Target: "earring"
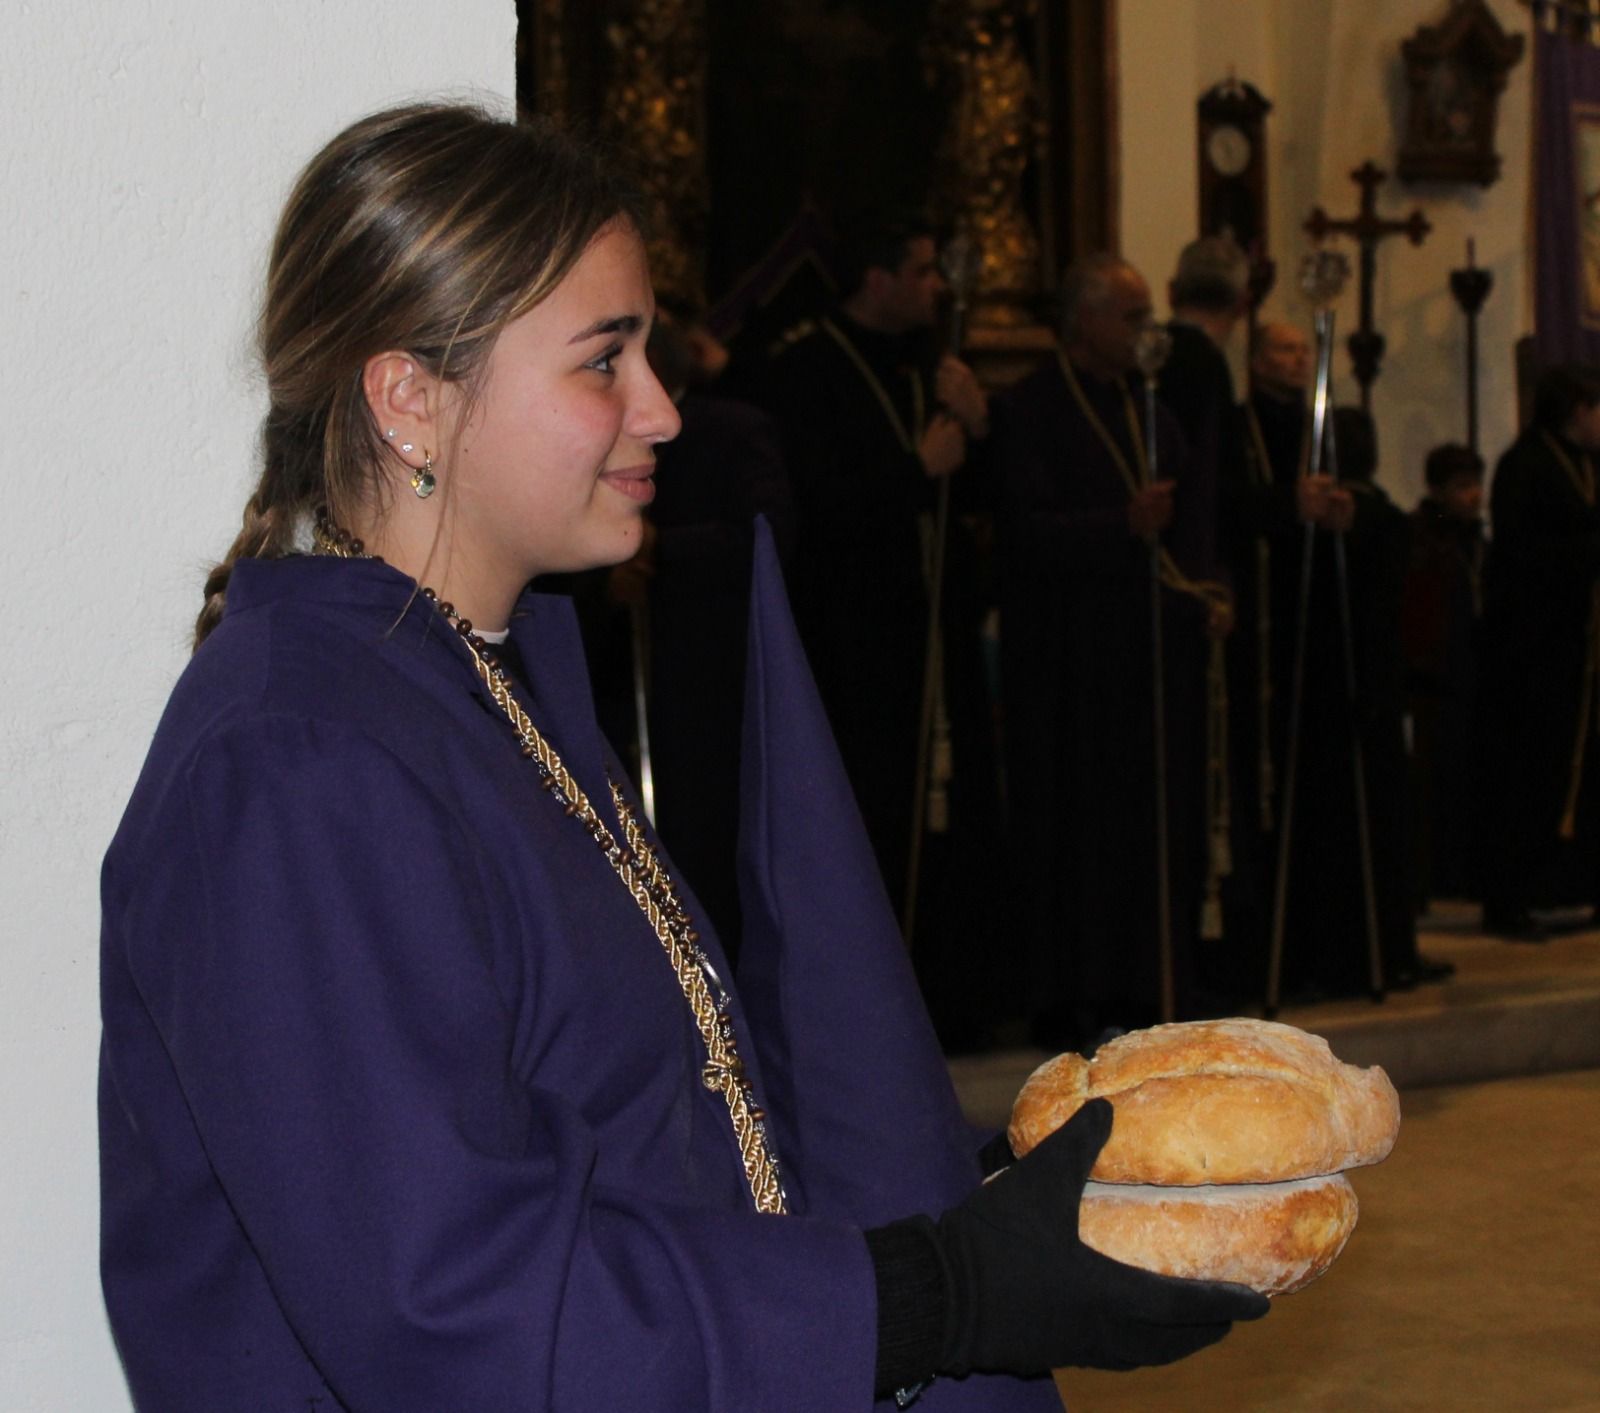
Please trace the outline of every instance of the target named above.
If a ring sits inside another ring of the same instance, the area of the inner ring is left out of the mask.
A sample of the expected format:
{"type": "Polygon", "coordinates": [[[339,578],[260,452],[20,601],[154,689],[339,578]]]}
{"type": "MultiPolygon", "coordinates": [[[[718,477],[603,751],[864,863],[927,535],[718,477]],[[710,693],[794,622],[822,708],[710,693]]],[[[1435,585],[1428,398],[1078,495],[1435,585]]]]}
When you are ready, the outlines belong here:
{"type": "Polygon", "coordinates": [[[414,448],[412,443],[407,442],[401,445],[401,451],[404,453],[410,453],[414,448]]]}
{"type": "Polygon", "coordinates": [[[425,499],[433,494],[437,484],[433,469],[433,460],[430,452],[425,449],[425,459],[423,467],[415,471],[411,479],[412,488],[419,499],[425,499]]]}
{"type": "Polygon", "coordinates": [[[386,439],[392,440],[397,434],[396,429],[392,428],[388,428],[385,433],[386,439]]]}

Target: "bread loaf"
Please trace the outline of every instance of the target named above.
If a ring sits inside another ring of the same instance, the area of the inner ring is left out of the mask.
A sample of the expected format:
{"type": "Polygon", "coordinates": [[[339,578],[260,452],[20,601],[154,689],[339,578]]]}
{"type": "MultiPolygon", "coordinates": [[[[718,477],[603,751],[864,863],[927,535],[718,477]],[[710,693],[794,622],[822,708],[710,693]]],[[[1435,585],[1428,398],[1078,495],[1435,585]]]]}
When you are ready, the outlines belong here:
{"type": "Polygon", "coordinates": [[[1015,1100],[1008,1137],[1019,1157],[1068,1120],[1090,1097],[1107,1097],[1115,1109],[1113,1131],[1090,1176],[1100,1182],[1175,1186],[1281,1182],[1325,1175],[1381,1161],[1393,1147],[1399,1124],[1398,1096],[1381,1068],[1360,1069],[1336,1060],[1324,1039],[1285,1025],[1248,1018],[1156,1026],[1119,1037],[1102,1046],[1091,1061],[1069,1052],[1046,1063],[1031,1075],[1015,1100]]]}
{"type": "Polygon", "coordinates": [[[1241,1283],[1270,1296],[1296,1291],[1313,1280],[1335,1261],[1356,1223],[1358,1203],[1348,1180],[1338,1174],[1293,1182],[1179,1188],[1088,1183],[1080,1209],[1080,1235],[1087,1245],[1116,1260],[1166,1275],[1241,1283]]]}

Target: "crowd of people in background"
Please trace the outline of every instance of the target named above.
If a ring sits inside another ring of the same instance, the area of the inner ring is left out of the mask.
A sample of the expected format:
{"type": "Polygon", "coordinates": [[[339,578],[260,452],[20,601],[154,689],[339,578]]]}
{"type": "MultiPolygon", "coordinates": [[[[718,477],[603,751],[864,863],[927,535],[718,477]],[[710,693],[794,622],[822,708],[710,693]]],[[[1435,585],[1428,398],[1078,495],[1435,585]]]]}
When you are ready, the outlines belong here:
{"type": "Polygon", "coordinates": [[[840,240],[837,301],[734,364],[691,310],[662,315],[651,357],[683,409],[684,435],[663,450],[652,532],[634,562],[578,588],[605,722],[654,778],[658,827],[726,938],[738,938],[738,733],[752,517],[765,515],[780,550],[800,630],[892,902],[904,914],[923,991],[949,1049],[979,1047],[1018,1027],[1045,1047],[1087,1043],[1107,1028],[1437,983],[1452,969],[1417,952],[1417,920],[1435,898],[1477,899],[1486,932],[1523,941],[1547,936],[1550,906],[1600,902],[1592,777],[1600,756],[1600,520],[1592,455],[1600,446],[1600,373],[1567,366],[1542,375],[1528,427],[1501,459],[1492,482],[1493,544],[1484,531],[1484,460],[1464,445],[1440,445],[1426,458],[1426,494],[1408,514],[1383,490],[1376,428],[1366,412],[1338,406],[1313,447],[1312,342],[1296,325],[1251,320],[1246,261],[1229,240],[1204,238],[1185,249],[1166,291],[1171,321],[1159,327],[1145,274],[1112,254],[1080,260],[1063,278],[1058,348],[1016,383],[987,389],[941,337],[946,286],[931,225],[884,219],[840,240]],[[1248,380],[1236,389],[1228,353],[1237,340],[1248,380]]]}

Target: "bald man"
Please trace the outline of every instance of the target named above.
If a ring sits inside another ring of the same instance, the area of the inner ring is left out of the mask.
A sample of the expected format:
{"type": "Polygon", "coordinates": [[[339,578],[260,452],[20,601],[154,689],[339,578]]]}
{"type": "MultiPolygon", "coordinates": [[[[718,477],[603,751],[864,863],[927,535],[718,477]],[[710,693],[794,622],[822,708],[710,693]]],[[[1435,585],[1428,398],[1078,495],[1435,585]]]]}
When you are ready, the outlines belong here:
{"type": "MultiPolygon", "coordinates": [[[[1362,608],[1378,591],[1387,536],[1386,500],[1374,489],[1359,499],[1328,474],[1310,475],[1312,343],[1303,329],[1271,322],[1256,329],[1250,353],[1250,394],[1242,410],[1247,453],[1243,475],[1224,486],[1225,544],[1238,597],[1240,630],[1230,644],[1230,694],[1235,710],[1235,874],[1228,934],[1255,980],[1257,994],[1264,988],[1284,789],[1304,555],[1310,544],[1312,562],[1292,853],[1290,857],[1283,984],[1288,1000],[1367,990],[1362,889],[1344,653],[1344,631],[1333,536],[1345,537],[1358,689],[1368,769],[1369,823],[1375,839],[1389,840],[1389,780],[1374,779],[1374,764],[1393,754],[1372,735],[1373,703],[1382,676],[1372,614],[1362,608]]],[[[1416,979],[1409,909],[1388,907],[1385,899],[1405,885],[1387,871],[1388,842],[1375,859],[1388,986],[1416,979]]],[[[1345,418],[1350,472],[1373,460],[1358,430],[1370,439],[1370,422],[1345,418]]]]}
{"type": "MultiPolygon", "coordinates": [[[[999,484],[1002,576],[1002,663],[1016,928],[1036,1041],[1051,1048],[1092,1039],[1105,1025],[1139,1026],[1158,1018],[1151,546],[1157,540],[1194,576],[1209,572],[1210,505],[1194,492],[1179,425],[1164,406],[1158,417],[1159,481],[1147,485],[1142,443],[1143,383],[1136,369],[1137,341],[1152,318],[1150,291],[1139,270],[1104,254],[1075,265],[1065,278],[1060,352],[994,403],[994,455],[999,484]]],[[[1195,599],[1162,591],[1174,936],[1180,1006],[1187,995],[1203,870],[1200,759],[1206,612],[1195,599]]]]}
{"type": "Polygon", "coordinates": [[[1167,327],[1172,341],[1171,353],[1159,376],[1160,394],[1180,422],[1191,458],[1205,458],[1214,477],[1218,468],[1241,458],[1234,383],[1226,352],[1238,322],[1248,307],[1248,260],[1230,237],[1207,236],[1189,243],[1181,253],[1167,292],[1172,315],[1167,327]]]}
{"type": "Polygon", "coordinates": [[[1314,352],[1306,332],[1290,324],[1271,323],[1259,326],[1252,341],[1250,364],[1250,396],[1244,409],[1252,451],[1258,454],[1251,480],[1258,485],[1279,491],[1278,502],[1292,488],[1298,519],[1325,529],[1349,529],[1353,508],[1352,497],[1327,475],[1309,476],[1310,413],[1307,396],[1314,366],[1314,352]],[[1265,451],[1264,465],[1259,453],[1265,451]]]}

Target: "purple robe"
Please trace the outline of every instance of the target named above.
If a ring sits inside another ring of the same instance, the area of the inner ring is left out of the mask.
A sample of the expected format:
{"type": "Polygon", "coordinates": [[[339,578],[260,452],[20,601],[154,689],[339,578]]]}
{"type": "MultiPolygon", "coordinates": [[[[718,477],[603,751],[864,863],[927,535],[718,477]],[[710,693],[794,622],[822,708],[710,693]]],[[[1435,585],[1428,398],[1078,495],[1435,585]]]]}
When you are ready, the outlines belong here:
{"type": "MultiPolygon", "coordinates": [[[[768,537],[761,534],[754,596],[742,854],[747,932],[733,1019],[784,1166],[791,1216],[753,1211],[723,1100],[702,1086],[703,1045],[657,938],[589,836],[542,791],[456,637],[398,572],[378,562],[298,558],[237,567],[224,620],[177,685],[103,870],[102,1277],[111,1322],[137,1405],[167,1413],[232,1410],[864,1410],[872,1406],[876,1294],[861,1228],[956,1201],[978,1181],[973,1137],[961,1119],[789,622],[768,537]]],[[[519,602],[512,633],[532,679],[527,707],[614,830],[605,775],[621,772],[595,726],[575,624],[567,602],[532,593],[519,602]]],[[[922,1407],[982,1410],[1055,1408],[1048,1382],[977,1378],[936,1383],[922,1407]]],[[[723,968],[722,948],[701,928],[711,962],[723,968]]]]}
{"type": "MultiPolygon", "coordinates": [[[[1014,909],[1035,1039],[1049,1045],[1090,1042],[1105,1025],[1133,1028],[1159,1019],[1156,790],[1151,562],[1149,547],[1128,530],[1129,487],[1053,358],[994,402],[994,439],[1001,505],[998,527],[1002,556],[1002,659],[1014,909]]],[[[1161,590],[1166,765],[1174,978],[1178,1019],[1188,1014],[1204,869],[1205,613],[1197,598],[1161,590]]],[[[1182,570],[1196,579],[1214,574],[1214,491],[1208,463],[1191,464],[1175,417],[1157,403],[1158,467],[1175,482],[1173,522],[1160,538],[1182,570]]],[[[1121,385],[1079,374],[1084,398],[1130,468],[1138,466],[1121,385]]],[[[1127,387],[1141,408],[1144,387],[1134,374],[1127,387]]]]}

